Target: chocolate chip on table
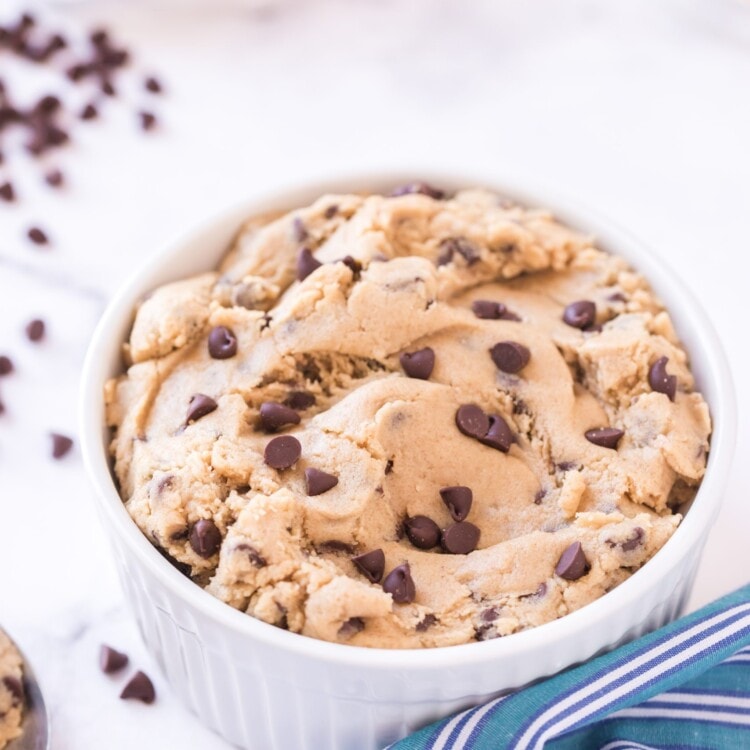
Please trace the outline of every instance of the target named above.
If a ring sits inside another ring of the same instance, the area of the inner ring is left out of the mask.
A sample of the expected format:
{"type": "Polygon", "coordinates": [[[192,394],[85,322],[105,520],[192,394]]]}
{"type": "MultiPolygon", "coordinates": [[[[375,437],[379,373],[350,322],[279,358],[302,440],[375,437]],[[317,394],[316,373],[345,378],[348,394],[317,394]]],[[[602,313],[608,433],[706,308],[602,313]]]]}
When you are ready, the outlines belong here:
{"type": "Polygon", "coordinates": [[[414,582],[411,576],[409,563],[407,562],[394,568],[385,578],[382,585],[385,592],[391,594],[394,602],[399,603],[409,603],[413,602],[416,596],[416,591],[414,582]]]}
{"type": "Polygon", "coordinates": [[[95,105],[89,102],[81,111],[79,117],[83,120],[91,120],[97,118],[99,113],[95,105]]]}
{"type": "Polygon", "coordinates": [[[352,562],[369,581],[373,583],[378,583],[382,578],[385,566],[385,558],[383,550],[379,548],[351,558],[352,562]]]}
{"type": "Polygon", "coordinates": [[[445,192],[432,186],[425,182],[417,181],[397,187],[390,192],[390,197],[398,197],[411,194],[422,194],[437,200],[443,200],[446,196],[445,192]]]}
{"type": "Polygon", "coordinates": [[[588,441],[598,446],[611,449],[616,449],[620,440],[625,435],[623,431],[615,428],[607,427],[593,428],[585,432],[585,436],[588,441]]]}
{"type": "Polygon", "coordinates": [[[148,76],[144,81],[144,88],[148,91],[152,93],[161,93],[163,90],[161,83],[157,78],[153,76],[148,76]]]}
{"type": "Polygon", "coordinates": [[[67,436],[56,433],[49,433],[52,441],[52,457],[55,459],[61,459],[70,451],[73,445],[73,440],[67,436]]]}
{"type": "Polygon", "coordinates": [[[154,129],[157,124],[157,120],[156,116],[152,113],[147,111],[140,111],[138,114],[141,127],[144,131],[148,131],[154,129]]]}
{"type": "Polygon", "coordinates": [[[338,483],[338,477],[320,470],[311,467],[304,470],[307,496],[316,496],[324,493],[336,486],[338,483]]]}
{"type": "Polygon", "coordinates": [[[311,250],[307,246],[300,249],[297,258],[297,280],[302,281],[323,264],[313,257],[311,250]]]}
{"type": "Polygon", "coordinates": [[[466,404],[459,407],[456,413],[455,419],[458,430],[465,435],[479,439],[488,433],[490,422],[488,417],[481,408],[473,404],[466,404]]]}
{"type": "Polygon", "coordinates": [[[479,441],[488,446],[499,450],[505,453],[509,451],[514,438],[509,426],[505,420],[499,415],[489,415],[489,428],[487,432],[483,437],[478,437],[479,441]]]}
{"type": "Polygon", "coordinates": [[[45,182],[51,187],[60,187],[63,185],[64,181],[63,173],[59,169],[55,169],[46,173],[45,178],[45,182]]]}
{"type": "Polygon", "coordinates": [[[467,521],[460,521],[450,526],[443,531],[441,542],[444,549],[448,552],[454,554],[467,554],[475,550],[481,534],[479,528],[467,521]]]}
{"type": "Polygon", "coordinates": [[[215,411],[218,407],[217,402],[209,396],[199,393],[195,393],[191,398],[188,407],[185,424],[188,425],[215,411]]]}
{"type": "Polygon", "coordinates": [[[664,356],[657,360],[651,365],[648,375],[649,384],[653,391],[667,395],[670,400],[674,401],[676,393],[677,379],[675,375],[669,375],[666,370],[666,366],[668,362],[668,357],[664,356]]]}
{"type": "Polygon", "coordinates": [[[214,359],[225,359],[233,357],[237,351],[237,339],[232,330],[225,326],[215,326],[210,331],[208,337],[208,349],[210,356],[214,359]]]}
{"type": "Polygon", "coordinates": [[[106,674],[112,674],[122,669],[128,664],[129,660],[127,655],[114,649],[107,645],[102,645],[100,649],[100,655],[99,662],[101,670],[106,674]]]}
{"type": "Polygon", "coordinates": [[[314,395],[306,391],[291,391],[284,401],[284,405],[297,411],[302,411],[316,404],[316,399],[314,395]]]}
{"type": "Polygon", "coordinates": [[[282,435],[269,441],[264,450],[264,459],[266,464],[277,470],[283,470],[289,468],[297,462],[301,454],[301,444],[296,438],[290,435],[282,435]]]}
{"type": "Polygon", "coordinates": [[[590,568],[588,561],[585,555],[580,542],[574,542],[565,549],[555,567],[555,573],[559,576],[567,580],[577,580],[587,573],[590,568]]]}
{"type": "Polygon", "coordinates": [[[274,432],[285,426],[300,423],[301,418],[298,412],[292,408],[276,402],[265,402],[260,405],[259,413],[263,429],[268,432],[274,432]]]}
{"type": "Polygon", "coordinates": [[[439,493],[451,516],[456,521],[461,521],[465,520],[469,513],[472,505],[473,497],[472,491],[469,487],[463,486],[448,486],[440,489],[439,493]]]}
{"type": "Polygon", "coordinates": [[[339,638],[348,639],[365,629],[365,621],[359,617],[352,617],[344,622],[339,629],[337,634],[339,638]]]}
{"type": "Polygon", "coordinates": [[[209,558],[215,554],[220,548],[222,541],[221,533],[213,521],[209,519],[201,519],[194,524],[189,535],[189,542],[191,547],[196,554],[203,558],[209,558]]]}
{"type": "Polygon", "coordinates": [[[8,356],[4,355],[0,355],[0,376],[8,375],[13,372],[14,368],[13,362],[8,356]]]}
{"type": "Polygon", "coordinates": [[[15,191],[11,182],[6,180],[0,187],[0,199],[1,199],[7,202],[13,202],[15,199],[15,191]]]}
{"type": "Polygon", "coordinates": [[[440,540],[440,529],[436,523],[431,519],[423,515],[417,515],[408,518],[404,522],[404,530],[408,538],[413,545],[420,549],[430,549],[436,546],[440,540]]]}
{"type": "Polygon", "coordinates": [[[150,704],[154,702],[156,695],[153,683],[147,675],[141,671],[138,671],[125,686],[120,695],[120,699],[135,699],[147,704],[150,704]]]}
{"type": "Polygon", "coordinates": [[[40,245],[45,245],[49,243],[49,239],[48,238],[44,231],[37,227],[31,227],[27,232],[27,236],[29,240],[35,244],[40,245]]]}
{"type": "Polygon", "coordinates": [[[493,361],[497,368],[503,372],[513,374],[517,373],[527,365],[530,359],[530,352],[528,348],[520,343],[512,341],[502,341],[494,345],[490,350],[490,354],[493,361]]]}
{"type": "Polygon", "coordinates": [[[435,360],[435,354],[432,348],[428,347],[409,353],[404,353],[400,355],[399,361],[407,376],[417,379],[427,380],[430,376],[434,368],[435,360]]]}
{"type": "Polygon", "coordinates": [[[583,330],[587,329],[595,323],[596,317],[596,306],[594,302],[586,300],[581,300],[569,304],[565,308],[563,314],[563,321],[570,326],[583,330]]]}

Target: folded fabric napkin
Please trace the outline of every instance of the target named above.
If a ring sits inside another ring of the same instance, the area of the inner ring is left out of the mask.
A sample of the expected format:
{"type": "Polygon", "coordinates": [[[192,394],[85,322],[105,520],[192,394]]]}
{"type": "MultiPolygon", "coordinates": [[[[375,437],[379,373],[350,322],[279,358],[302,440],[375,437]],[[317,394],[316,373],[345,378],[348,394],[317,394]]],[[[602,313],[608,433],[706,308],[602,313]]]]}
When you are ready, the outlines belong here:
{"type": "Polygon", "coordinates": [[[527,688],[437,722],[390,746],[389,750],[581,750],[625,750],[750,749],[750,584],[707,606],[625,646],[527,688]]]}

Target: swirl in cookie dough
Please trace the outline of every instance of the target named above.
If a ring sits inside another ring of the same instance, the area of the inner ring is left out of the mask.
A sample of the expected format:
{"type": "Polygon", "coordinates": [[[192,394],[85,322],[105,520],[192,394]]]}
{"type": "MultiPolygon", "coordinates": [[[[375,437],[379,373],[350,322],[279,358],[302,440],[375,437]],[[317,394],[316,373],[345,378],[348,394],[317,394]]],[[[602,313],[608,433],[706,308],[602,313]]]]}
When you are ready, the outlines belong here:
{"type": "Polygon", "coordinates": [[[116,474],[124,503],[143,533],[178,568],[220,600],[261,620],[308,636],[362,646],[397,648],[437,647],[502,636],[556,619],[605,594],[645,564],[672,535],[705,470],[711,421],[667,312],[637,271],[541,210],[525,209],[483,189],[462,190],[449,198],[418,184],[392,195],[329,195],[289,213],[251,219],[241,230],[218,271],[164,285],[141,303],[126,347],[127,372],[107,385],[106,396],[116,474]]]}

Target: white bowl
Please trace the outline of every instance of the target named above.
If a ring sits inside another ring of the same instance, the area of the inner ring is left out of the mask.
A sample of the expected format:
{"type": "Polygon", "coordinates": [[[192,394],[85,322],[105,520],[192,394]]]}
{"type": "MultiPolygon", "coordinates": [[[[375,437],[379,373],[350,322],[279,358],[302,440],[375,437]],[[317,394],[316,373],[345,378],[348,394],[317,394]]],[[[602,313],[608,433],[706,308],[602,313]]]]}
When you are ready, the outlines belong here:
{"type": "Polygon", "coordinates": [[[396,740],[428,722],[553,673],[663,625],[679,615],[688,596],[707,535],[719,509],[735,441],[735,398],[726,359],[713,329],[697,303],[668,268],[629,234],[595,215],[535,191],[499,184],[487,176],[407,175],[388,174],[317,183],[242,204],[166,247],[132,278],[112,300],[95,333],[84,367],[81,407],[81,443],[86,467],[96,489],[97,507],[112,544],[122,583],[146,642],[176,693],[203,722],[237,745],[251,750],[374,750],[396,740]],[[304,205],[325,192],[382,191],[421,177],[449,190],[481,185],[531,206],[549,207],[563,222],[596,235],[598,246],[621,255],[645,275],[669,309],[677,330],[690,355],[696,380],[711,409],[713,432],[707,472],[691,509],[673,536],[645,567],[605,596],[563,618],[526,631],[493,640],[443,648],[416,650],[368,649],[320,641],[282,630],[235,610],[202,590],[167,563],[130,519],[112,479],[102,391],[108,378],[122,372],[121,347],[129,332],[137,299],[157,285],[214,268],[245,218],[262,211],[304,205]]]}

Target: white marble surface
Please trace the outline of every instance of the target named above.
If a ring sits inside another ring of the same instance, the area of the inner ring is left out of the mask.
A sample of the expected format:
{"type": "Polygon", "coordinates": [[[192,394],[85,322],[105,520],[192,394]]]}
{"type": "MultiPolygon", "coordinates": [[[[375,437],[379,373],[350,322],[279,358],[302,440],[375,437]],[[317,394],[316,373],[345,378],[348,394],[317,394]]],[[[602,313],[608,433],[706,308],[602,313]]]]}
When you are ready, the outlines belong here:
{"type": "MultiPolygon", "coordinates": [[[[137,50],[136,70],[157,70],[170,91],[153,105],[163,122],[160,133],[143,137],[134,125],[132,109],[149,98],[134,86],[121,101],[109,102],[102,125],[77,128],[75,144],[50,161],[62,168],[71,185],[59,195],[43,187],[37,164],[17,158],[10,168],[23,199],[15,206],[0,205],[0,350],[13,356],[18,372],[0,382],[0,393],[8,408],[0,422],[0,620],[33,659],[52,710],[54,750],[190,747],[217,750],[228,746],[196,723],[176,702],[144,650],[122,599],[77,452],[58,463],[49,460],[48,429],[74,434],[77,383],[86,343],[109,295],[132,269],[164,241],[213,211],[265,187],[362,168],[411,165],[492,169],[501,177],[518,175],[574,197],[627,225],[668,260],[699,295],[728,350],[739,391],[740,438],[725,507],[710,540],[690,607],[695,607],[750,579],[748,477],[743,459],[750,448],[748,409],[747,282],[750,222],[750,5],[728,0],[586,0],[521,2],[424,0],[269,0],[263,12],[242,9],[242,2],[173,2],[102,1],[56,5],[71,30],[106,21],[137,50]],[[123,649],[157,681],[158,703],[150,708],[116,699],[123,678],[107,679],[96,670],[97,650],[102,641],[123,649]],[[38,315],[50,323],[47,341],[34,347],[21,335],[25,321],[38,315]],[[22,238],[25,227],[38,221],[54,239],[50,250],[35,250],[22,238]]],[[[48,84],[37,71],[19,70],[0,52],[0,75],[19,82],[25,92],[48,84]]]]}

